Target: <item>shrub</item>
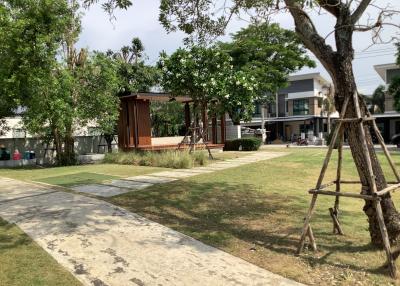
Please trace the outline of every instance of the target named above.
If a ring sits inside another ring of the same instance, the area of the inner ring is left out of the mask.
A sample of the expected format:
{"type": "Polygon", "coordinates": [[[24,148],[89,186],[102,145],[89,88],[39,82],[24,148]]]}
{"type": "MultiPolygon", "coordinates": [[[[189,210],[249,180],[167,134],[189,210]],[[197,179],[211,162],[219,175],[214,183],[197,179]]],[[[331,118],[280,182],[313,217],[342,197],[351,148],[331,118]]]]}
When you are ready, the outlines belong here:
{"type": "Polygon", "coordinates": [[[262,140],[258,138],[253,137],[251,138],[247,138],[237,139],[229,141],[226,141],[224,148],[225,151],[240,151],[238,150],[247,151],[255,151],[259,149],[262,143],[262,140]]]}
{"type": "Polygon", "coordinates": [[[130,165],[150,166],[157,167],[164,167],[169,168],[184,169],[191,168],[196,165],[206,165],[208,162],[206,153],[201,151],[190,154],[188,152],[180,151],[147,152],[139,152],[134,151],[130,152],[125,152],[109,153],[105,155],[103,162],[106,163],[110,163],[130,165]]]}

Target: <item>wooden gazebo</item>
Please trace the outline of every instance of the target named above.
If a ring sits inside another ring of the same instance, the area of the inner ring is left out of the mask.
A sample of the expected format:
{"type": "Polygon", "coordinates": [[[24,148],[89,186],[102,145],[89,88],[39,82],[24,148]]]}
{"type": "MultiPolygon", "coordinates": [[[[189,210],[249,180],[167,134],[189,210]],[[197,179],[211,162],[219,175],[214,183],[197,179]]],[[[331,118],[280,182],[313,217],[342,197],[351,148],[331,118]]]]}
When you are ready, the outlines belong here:
{"type": "MultiPolygon", "coordinates": [[[[190,105],[192,101],[190,97],[173,97],[169,94],[165,93],[136,93],[129,95],[120,97],[120,114],[118,124],[118,145],[120,149],[126,151],[135,149],[138,150],[161,150],[177,148],[178,144],[168,144],[158,145],[152,144],[151,120],[150,111],[150,105],[152,101],[161,102],[165,102],[174,101],[179,102],[185,105],[185,125],[187,129],[191,127],[191,118],[190,105]]],[[[211,130],[207,130],[206,140],[210,139],[207,145],[211,148],[222,148],[225,142],[226,130],[225,118],[223,115],[219,121],[215,115],[211,119],[211,130]],[[218,132],[218,124],[220,128],[220,132],[218,132]]],[[[203,119],[207,120],[206,110],[203,110],[202,115],[203,119]]]]}

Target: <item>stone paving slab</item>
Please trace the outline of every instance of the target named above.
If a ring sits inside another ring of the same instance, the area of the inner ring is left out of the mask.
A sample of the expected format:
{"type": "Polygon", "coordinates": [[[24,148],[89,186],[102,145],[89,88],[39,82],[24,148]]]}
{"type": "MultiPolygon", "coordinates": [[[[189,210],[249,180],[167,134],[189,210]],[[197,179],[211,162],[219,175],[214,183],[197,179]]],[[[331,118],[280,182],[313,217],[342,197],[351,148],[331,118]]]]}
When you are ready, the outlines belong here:
{"type": "Polygon", "coordinates": [[[176,286],[184,285],[197,286],[209,285],[222,286],[228,285],[297,286],[302,284],[284,278],[217,249],[206,245],[194,239],[108,203],[80,195],[62,192],[55,192],[38,197],[31,197],[0,204],[0,216],[10,222],[15,223],[85,285],[117,286],[142,285],[153,285],[176,286]]]}
{"type": "Polygon", "coordinates": [[[11,179],[4,178],[0,178],[0,202],[5,201],[17,199],[22,197],[39,195],[51,192],[53,191],[40,186],[11,179]]]}
{"type": "Polygon", "coordinates": [[[173,178],[159,177],[148,175],[139,175],[141,176],[137,176],[125,178],[125,180],[128,180],[141,182],[155,184],[166,183],[179,180],[177,178],[173,178]]]}
{"type": "Polygon", "coordinates": [[[132,189],[138,190],[154,185],[150,183],[140,182],[129,180],[112,180],[108,185],[114,186],[116,187],[132,189]]]}
{"type": "Polygon", "coordinates": [[[185,172],[180,171],[176,170],[178,171],[166,171],[154,173],[150,174],[153,176],[159,177],[176,178],[183,178],[190,177],[196,175],[195,173],[185,172]]]}
{"type": "Polygon", "coordinates": [[[110,197],[122,194],[128,192],[129,190],[118,187],[105,185],[97,184],[91,184],[89,185],[84,185],[72,187],[71,189],[78,192],[105,197],[110,197]]]}

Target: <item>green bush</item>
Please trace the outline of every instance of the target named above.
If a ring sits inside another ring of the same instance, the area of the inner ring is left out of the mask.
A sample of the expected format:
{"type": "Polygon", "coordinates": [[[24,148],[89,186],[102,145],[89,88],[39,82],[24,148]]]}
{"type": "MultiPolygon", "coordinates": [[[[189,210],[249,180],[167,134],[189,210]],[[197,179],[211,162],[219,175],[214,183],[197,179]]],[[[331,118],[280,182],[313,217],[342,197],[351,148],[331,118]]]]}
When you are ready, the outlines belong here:
{"type": "Polygon", "coordinates": [[[150,166],[157,167],[163,167],[170,168],[183,169],[192,168],[193,166],[200,165],[202,166],[208,163],[208,158],[206,153],[202,151],[191,153],[183,151],[174,151],[152,152],[138,152],[135,151],[131,152],[125,152],[109,153],[105,155],[103,162],[106,163],[110,163],[130,165],[150,166]]]}
{"type": "Polygon", "coordinates": [[[259,149],[262,143],[262,140],[258,138],[247,138],[237,139],[229,141],[226,141],[224,148],[225,151],[240,151],[238,150],[247,151],[255,151],[259,149]]]}

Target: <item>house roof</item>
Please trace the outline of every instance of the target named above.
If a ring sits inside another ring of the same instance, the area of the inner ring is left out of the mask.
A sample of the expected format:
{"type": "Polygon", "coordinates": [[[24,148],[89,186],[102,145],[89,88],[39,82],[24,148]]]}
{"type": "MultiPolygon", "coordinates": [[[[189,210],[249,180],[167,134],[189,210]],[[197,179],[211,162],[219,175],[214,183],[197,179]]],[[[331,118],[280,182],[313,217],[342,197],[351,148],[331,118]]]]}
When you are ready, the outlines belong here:
{"type": "Polygon", "coordinates": [[[328,84],[331,82],[325,78],[318,72],[313,72],[315,73],[296,74],[292,75],[289,76],[289,81],[303,80],[310,79],[315,79],[319,80],[322,84],[328,84]]]}
{"type": "Polygon", "coordinates": [[[191,102],[192,100],[190,97],[186,96],[174,96],[168,93],[158,93],[148,92],[144,92],[142,93],[133,93],[129,95],[120,97],[121,100],[132,99],[136,99],[153,101],[162,102],[168,102],[173,101],[185,103],[187,102],[191,102]]]}
{"type": "Polygon", "coordinates": [[[400,66],[395,63],[389,63],[387,64],[375,65],[374,68],[375,70],[385,82],[387,82],[386,77],[386,72],[387,70],[396,69],[400,68],[400,66]]]}

